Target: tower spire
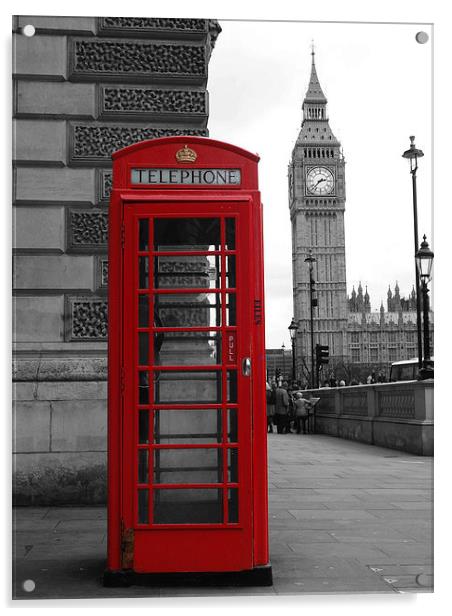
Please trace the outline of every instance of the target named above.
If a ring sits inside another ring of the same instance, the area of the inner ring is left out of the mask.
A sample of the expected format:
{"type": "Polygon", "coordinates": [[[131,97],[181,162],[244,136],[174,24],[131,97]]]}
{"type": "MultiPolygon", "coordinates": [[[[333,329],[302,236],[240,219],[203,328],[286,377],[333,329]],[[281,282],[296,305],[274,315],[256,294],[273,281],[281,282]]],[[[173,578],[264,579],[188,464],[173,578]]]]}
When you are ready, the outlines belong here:
{"type": "MultiPolygon", "coordinates": [[[[311,43],[311,72],[307,90],[302,105],[303,119],[300,133],[297,140],[297,144],[310,145],[316,145],[340,147],[340,145],[329,126],[327,110],[327,100],[320,85],[317,73],[315,61],[315,51],[314,40],[311,43]]],[[[333,155],[333,150],[329,148],[324,151],[325,156],[328,156],[340,158],[338,149],[333,155]]]]}
{"type": "Polygon", "coordinates": [[[320,84],[317,74],[315,62],[315,52],[314,41],[311,42],[311,72],[308,86],[302,106],[303,112],[303,121],[327,121],[327,100],[320,85],[320,84]]]}
{"type": "Polygon", "coordinates": [[[311,55],[312,59],[311,68],[311,74],[307,92],[306,93],[304,103],[309,103],[321,105],[326,105],[327,100],[322,90],[317,74],[315,63],[315,52],[314,43],[312,40],[311,49],[311,55]]]}

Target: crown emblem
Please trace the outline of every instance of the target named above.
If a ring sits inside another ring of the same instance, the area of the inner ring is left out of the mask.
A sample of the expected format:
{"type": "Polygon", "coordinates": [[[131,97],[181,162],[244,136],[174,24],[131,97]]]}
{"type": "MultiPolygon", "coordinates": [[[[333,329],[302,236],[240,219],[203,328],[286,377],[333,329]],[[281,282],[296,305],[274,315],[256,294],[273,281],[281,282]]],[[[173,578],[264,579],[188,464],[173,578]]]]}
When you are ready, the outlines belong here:
{"type": "Polygon", "coordinates": [[[195,151],[190,148],[186,145],[184,147],[177,151],[176,156],[177,161],[183,163],[191,163],[196,161],[197,157],[197,155],[195,151]]]}

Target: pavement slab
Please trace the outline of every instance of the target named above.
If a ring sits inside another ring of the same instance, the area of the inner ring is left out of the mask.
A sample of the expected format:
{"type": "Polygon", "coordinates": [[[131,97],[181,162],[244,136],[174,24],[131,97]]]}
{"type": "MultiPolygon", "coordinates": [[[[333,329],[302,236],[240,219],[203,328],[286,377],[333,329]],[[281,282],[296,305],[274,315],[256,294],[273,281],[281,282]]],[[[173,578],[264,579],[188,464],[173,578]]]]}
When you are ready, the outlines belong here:
{"type": "Polygon", "coordinates": [[[106,509],[102,507],[68,507],[16,508],[13,515],[14,579],[13,597],[20,600],[54,598],[160,598],[183,597],[303,595],[367,593],[387,594],[433,592],[433,459],[408,454],[324,435],[280,435],[268,434],[269,456],[269,540],[273,577],[273,587],[155,587],[105,588],[100,584],[106,561],[106,509]],[[24,582],[33,580],[35,590],[28,592],[29,585],[24,582]]]}

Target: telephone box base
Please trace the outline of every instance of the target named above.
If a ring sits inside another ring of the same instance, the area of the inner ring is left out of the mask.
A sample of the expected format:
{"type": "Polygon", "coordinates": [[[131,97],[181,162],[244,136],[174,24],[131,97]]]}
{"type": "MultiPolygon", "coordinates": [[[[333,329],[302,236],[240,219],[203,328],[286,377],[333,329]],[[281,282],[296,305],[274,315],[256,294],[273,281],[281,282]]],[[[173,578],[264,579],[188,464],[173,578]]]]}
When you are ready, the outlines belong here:
{"type": "Polygon", "coordinates": [[[221,572],[185,572],[163,573],[138,573],[132,570],[105,570],[103,577],[103,587],[128,587],[133,585],[142,586],[211,586],[272,586],[272,568],[269,564],[264,566],[260,566],[250,570],[221,572]]]}

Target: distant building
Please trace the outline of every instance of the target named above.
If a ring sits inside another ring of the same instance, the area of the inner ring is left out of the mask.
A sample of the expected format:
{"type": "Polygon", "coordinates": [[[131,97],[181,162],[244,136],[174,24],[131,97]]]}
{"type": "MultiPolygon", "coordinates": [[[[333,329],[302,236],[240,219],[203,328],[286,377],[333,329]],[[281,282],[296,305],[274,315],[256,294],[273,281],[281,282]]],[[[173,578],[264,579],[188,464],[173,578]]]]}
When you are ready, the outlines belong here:
{"type": "MultiPolygon", "coordinates": [[[[394,294],[388,289],[386,311],[382,303],[378,311],[371,311],[370,298],[366,290],[365,295],[360,282],[357,294],[354,287],[349,300],[349,311],[347,328],[348,336],[348,350],[349,364],[362,364],[386,369],[393,361],[413,358],[417,356],[417,335],[416,294],[413,288],[408,298],[401,298],[398,283],[396,282],[394,294]]],[[[429,313],[431,352],[433,349],[433,313],[429,313]]]]}
{"type": "MultiPolygon", "coordinates": [[[[389,288],[386,311],[382,304],[378,311],[372,312],[370,297],[366,289],[364,293],[361,285],[348,296],[346,288],[345,237],[344,215],[345,209],[345,161],[340,143],[333,134],[327,114],[327,100],[319,82],[316,69],[314,51],[312,51],[311,77],[302,107],[303,117],[300,131],[293,149],[288,171],[289,189],[289,204],[292,232],[293,288],[294,318],[298,326],[296,349],[297,379],[307,378],[311,366],[310,315],[310,294],[309,267],[305,260],[311,251],[314,258],[313,268],[314,288],[312,297],[318,301],[313,313],[314,342],[329,346],[330,363],[324,367],[323,379],[333,372],[349,381],[362,379],[366,373],[379,372],[386,376],[391,362],[417,356],[416,299],[414,288],[407,298],[401,296],[397,282],[393,293],[389,288]]],[[[431,345],[433,348],[433,315],[430,314],[431,345]]]]}
{"type": "Polygon", "coordinates": [[[277,375],[281,375],[282,379],[291,380],[292,374],[292,351],[282,348],[278,348],[274,349],[266,349],[267,382],[273,382],[277,377],[277,375]]]}

